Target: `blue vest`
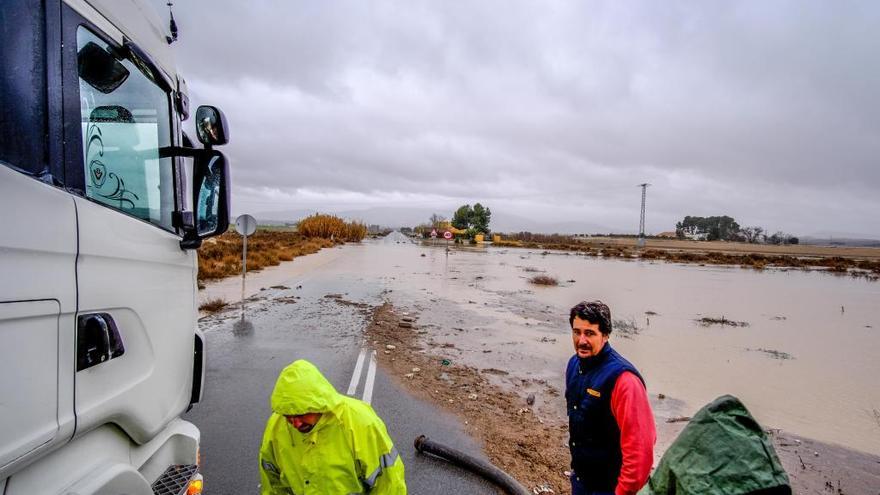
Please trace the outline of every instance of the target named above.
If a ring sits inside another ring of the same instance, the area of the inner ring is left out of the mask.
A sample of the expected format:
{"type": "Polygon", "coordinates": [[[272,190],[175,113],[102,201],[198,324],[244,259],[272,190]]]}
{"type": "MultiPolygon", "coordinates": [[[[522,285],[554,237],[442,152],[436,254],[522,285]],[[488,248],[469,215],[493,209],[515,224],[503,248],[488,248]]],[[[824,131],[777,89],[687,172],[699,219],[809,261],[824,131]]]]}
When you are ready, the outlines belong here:
{"type": "Polygon", "coordinates": [[[622,453],[620,447],[620,431],[611,409],[611,396],[618,377],[625,371],[635,374],[644,384],[644,380],[634,366],[621,356],[606,342],[597,356],[581,359],[575,354],[569,361],[566,372],[566,398],[570,435],[569,446],[572,458],[571,467],[582,484],[590,491],[613,492],[616,486],[622,463],[622,453]]]}

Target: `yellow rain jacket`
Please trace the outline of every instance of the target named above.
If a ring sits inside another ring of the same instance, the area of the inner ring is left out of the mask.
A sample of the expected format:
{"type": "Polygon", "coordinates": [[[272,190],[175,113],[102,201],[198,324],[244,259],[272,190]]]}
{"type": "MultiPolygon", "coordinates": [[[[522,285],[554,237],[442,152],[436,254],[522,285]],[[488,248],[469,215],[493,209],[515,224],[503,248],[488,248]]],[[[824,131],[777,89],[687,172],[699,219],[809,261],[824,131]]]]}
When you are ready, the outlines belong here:
{"type": "Polygon", "coordinates": [[[357,494],[406,495],[404,466],[383,422],[367,403],[339,394],[314,365],[304,360],[298,360],[285,368],[280,374],[271,397],[272,414],[267,423],[260,452],[261,495],[340,495],[357,494]],[[318,412],[323,414],[310,433],[302,433],[288,423],[285,416],[318,412]]]}

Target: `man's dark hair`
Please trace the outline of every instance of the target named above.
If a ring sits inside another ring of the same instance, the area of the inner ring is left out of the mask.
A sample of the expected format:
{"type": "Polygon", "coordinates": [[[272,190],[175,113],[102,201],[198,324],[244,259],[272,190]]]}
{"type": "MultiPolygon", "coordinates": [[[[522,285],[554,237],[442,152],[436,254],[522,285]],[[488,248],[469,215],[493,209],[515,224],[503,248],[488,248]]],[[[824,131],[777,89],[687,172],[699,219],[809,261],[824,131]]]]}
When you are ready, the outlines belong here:
{"type": "Polygon", "coordinates": [[[612,333],[612,323],[609,306],[598,300],[596,301],[583,301],[571,308],[570,315],[570,326],[573,326],[573,320],[577,317],[590,323],[599,325],[599,330],[605,335],[612,333]]]}

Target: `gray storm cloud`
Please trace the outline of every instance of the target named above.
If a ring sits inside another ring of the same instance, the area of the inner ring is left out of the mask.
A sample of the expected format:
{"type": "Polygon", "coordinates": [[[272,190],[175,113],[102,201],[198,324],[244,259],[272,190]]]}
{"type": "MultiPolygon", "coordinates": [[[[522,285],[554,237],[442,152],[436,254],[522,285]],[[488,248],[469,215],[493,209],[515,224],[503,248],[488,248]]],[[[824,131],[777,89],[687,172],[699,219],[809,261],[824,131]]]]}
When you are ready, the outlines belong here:
{"type": "Polygon", "coordinates": [[[744,224],[803,233],[831,231],[880,236],[879,201],[874,190],[880,182],[880,96],[880,66],[875,62],[880,51],[880,5],[873,2],[429,2],[425,1],[219,2],[178,1],[174,8],[182,35],[175,49],[196,103],[213,102],[226,111],[234,134],[227,151],[234,163],[237,207],[257,211],[316,205],[433,204],[439,207],[478,201],[553,221],[590,217],[597,223],[632,231],[637,224],[640,181],[654,184],[649,193],[649,231],[669,230],[683,215],[731,214],[744,224]]]}

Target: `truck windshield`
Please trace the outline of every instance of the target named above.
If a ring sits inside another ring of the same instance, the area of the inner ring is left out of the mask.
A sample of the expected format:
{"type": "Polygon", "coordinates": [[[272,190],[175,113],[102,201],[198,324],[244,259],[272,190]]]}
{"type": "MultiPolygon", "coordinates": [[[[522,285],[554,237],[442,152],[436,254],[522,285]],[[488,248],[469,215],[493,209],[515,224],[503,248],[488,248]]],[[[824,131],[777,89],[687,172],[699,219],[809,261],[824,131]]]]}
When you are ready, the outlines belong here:
{"type": "Polygon", "coordinates": [[[162,89],[134,62],[118,55],[119,51],[84,27],[79,27],[77,32],[79,84],[85,175],[85,193],[88,198],[166,229],[173,230],[172,215],[174,208],[174,185],[171,158],[159,158],[159,148],[171,145],[169,95],[162,89]]]}

